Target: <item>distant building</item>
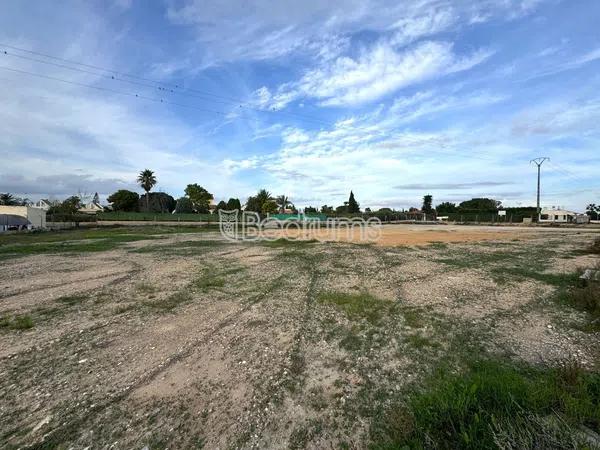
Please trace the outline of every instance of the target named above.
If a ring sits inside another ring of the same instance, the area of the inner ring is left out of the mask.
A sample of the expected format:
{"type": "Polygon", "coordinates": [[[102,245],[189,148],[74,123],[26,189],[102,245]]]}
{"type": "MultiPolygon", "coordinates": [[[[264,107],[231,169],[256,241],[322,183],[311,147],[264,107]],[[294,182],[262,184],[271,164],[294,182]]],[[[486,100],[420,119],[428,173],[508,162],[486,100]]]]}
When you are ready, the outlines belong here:
{"type": "Polygon", "coordinates": [[[0,231],[27,229],[46,228],[46,211],[41,208],[39,208],[28,206],[0,206],[0,231]]]}
{"type": "Polygon", "coordinates": [[[539,223],[576,223],[577,219],[580,214],[571,211],[558,209],[542,209],[540,218],[539,223]]]}
{"type": "Polygon", "coordinates": [[[52,202],[50,200],[46,199],[40,199],[40,200],[36,202],[31,204],[30,206],[37,208],[43,209],[44,211],[48,211],[51,206],[52,206],[52,202]]]}
{"type": "Polygon", "coordinates": [[[104,207],[99,204],[100,203],[94,202],[93,201],[86,204],[80,208],[79,207],[78,212],[86,214],[96,214],[96,213],[104,210],[104,207]]]}

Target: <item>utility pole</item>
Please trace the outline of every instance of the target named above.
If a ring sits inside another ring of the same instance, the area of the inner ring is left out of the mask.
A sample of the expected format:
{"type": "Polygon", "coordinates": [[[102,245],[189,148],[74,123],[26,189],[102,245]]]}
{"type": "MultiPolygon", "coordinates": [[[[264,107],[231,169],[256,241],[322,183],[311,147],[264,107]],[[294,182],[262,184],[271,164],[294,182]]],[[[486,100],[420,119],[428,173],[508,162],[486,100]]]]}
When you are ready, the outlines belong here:
{"type": "Polygon", "coordinates": [[[540,179],[541,167],[542,165],[545,161],[551,159],[547,157],[539,157],[534,159],[533,159],[529,162],[536,164],[537,168],[537,207],[538,223],[539,223],[541,219],[540,196],[540,179]]]}

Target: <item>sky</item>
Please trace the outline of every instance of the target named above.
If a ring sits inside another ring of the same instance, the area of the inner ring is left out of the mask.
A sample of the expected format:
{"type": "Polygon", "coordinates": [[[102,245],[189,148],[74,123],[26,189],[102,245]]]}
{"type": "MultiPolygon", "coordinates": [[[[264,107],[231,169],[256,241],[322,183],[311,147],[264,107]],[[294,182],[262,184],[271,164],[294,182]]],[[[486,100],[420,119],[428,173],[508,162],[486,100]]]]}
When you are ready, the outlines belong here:
{"type": "Polygon", "coordinates": [[[535,206],[537,168],[529,161],[540,156],[551,158],[542,165],[542,206],[583,211],[588,203],[600,203],[600,2],[593,0],[410,0],[404,1],[354,0],[324,1],[172,0],[34,1],[4,0],[0,17],[0,191],[35,199],[99,193],[102,199],[118,189],[142,190],[134,182],[139,171],[148,168],[157,173],[157,189],[179,198],[189,182],[201,184],[219,200],[238,196],[243,202],[260,188],[288,196],[297,207],[343,204],[352,189],[361,207],[419,208],[424,194],[433,194],[434,204],[491,196],[507,206],[535,206]]]}

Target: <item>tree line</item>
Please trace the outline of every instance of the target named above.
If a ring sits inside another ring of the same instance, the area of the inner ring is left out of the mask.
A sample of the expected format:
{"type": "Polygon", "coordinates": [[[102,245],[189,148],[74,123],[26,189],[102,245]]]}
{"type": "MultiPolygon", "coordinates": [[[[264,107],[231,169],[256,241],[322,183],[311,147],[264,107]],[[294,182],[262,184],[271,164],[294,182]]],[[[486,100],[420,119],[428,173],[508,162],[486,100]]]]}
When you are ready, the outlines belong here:
{"type": "MultiPolygon", "coordinates": [[[[227,201],[221,200],[215,207],[210,208],[215,196],[197,183],[187,185],[184,191],[185,195],[177,199],[164,192],[151,192],[157,183],[157,177],[151,169],[144,169],[138,175],[137,182],[145,193],[140,196],[137,192],[121,189],[106,197],[113,211],[128,212],[176,213],[180,214],[193,213],[205,214],[212,211],[242,209],[242,204],[238,198],[231,198],[227,201]]],[[[424,196],[421,208],[412,207],[407,210],[396,210],[385,207],[373,212],[368,206],[363,212],[352,191],[350,192],[348,200],[336,207],[324,204],[320,207],[308,206],[304,208],[304,214],[347,215],[363,214],[382,217],[387,215],[408,214],[423,214],[430,217],[463,214],[493,214],[502,209],[517,215],[525,215],[533,212],[535,207],[511,208],[503,208],[501,202],[490,198],[474,198],[457,203],[445,201],[433,207],[433,197],[430,193],[424,196]]],[[[266,214],[271,214],[288,212],[298,213],[297,209],[286,195],[273,196],[267,189],[261,189],[254,195],[249,197],[243,206],[243,210],[266,214]]],[[[76,214],[83,205],[79,196],[71,196],[61,202],[52,202],[48,214],[76,214]]],[[[26,205],[30,203],[28,199],[16,197],[9,193],[0,193],[0,205],[26,205]]],[[[593,203],[586,206],[586,212],[592,220],[600,220],[600,207],[593,203]]],[[[96,192],[92,202],[99,205],[99,197],[96,192]]]]}

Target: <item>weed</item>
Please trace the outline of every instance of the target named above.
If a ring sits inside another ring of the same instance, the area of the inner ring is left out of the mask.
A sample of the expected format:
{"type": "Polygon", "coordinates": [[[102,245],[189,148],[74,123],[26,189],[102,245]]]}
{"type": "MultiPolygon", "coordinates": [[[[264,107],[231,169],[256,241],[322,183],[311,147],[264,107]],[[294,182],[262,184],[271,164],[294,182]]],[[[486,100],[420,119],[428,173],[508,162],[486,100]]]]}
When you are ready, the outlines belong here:
{"type": "Polygon", "coordinates": [[[459,374],[446,370],[441,370],[425,385],[425,389],[411,396],[406,403],[397,403],[385,417],[375,423],[372,430],[375,448],[400,448],[404,446],[412,448],[521,448],[521,445],[503,447],[499,444],[514,438],[519,443],[526,443],[530,437],[540,448],[556,448],[555,439],[560,438],[560,442],[570,441],[579,442],[576,434],[563,434],[583,424],[593,429],[600,424],[600,374],[584,373],[581,369],[543,369],[515,366],[499,361],[479,361],[471,364],[466,373],[459,374]],[[556,426],[546,419],[556,414],[556,426]]]}
{"type": "Polygon", "coordinates": [[[221,288],[225,286],[225,279],[219,276],[212,274],[203,275],[194,282],[194,286],[198,288],[203,291],[206,291],[213,288],[221,288]]]}
{"type": "Polygon", "coordinates": [[[82,294],[73,294],[75,295],[70,295],[58,297],[55,301],[61,303],[65,304],[70,306],[73,305],[81,303],[87,299],[88,298],[86,295],[82,294]]]}
{"type": "Polygon", "coordinates": [[[261,243],[265,246],[274,248],[287,247],[305,247],[310,246],[318,242],[317,240],[313,239],[309,240],[293,239],[288,239],[281,238],[271,241],[264,241],[261,243]]]}
{"type": "Polygon", "coordinates": [[[421,328],[425,326],[425,322],[424,318],[423,311],[416,308],[403,308],[402,313],[403,318],[406,325],[412,328],[421,328]]]}
{"type": "Polygon", "coordinates": [[[0,317],[0,328],[4,328],[16,330],[24,330],[29,329],[34,327],[34,323],[32,318],[27,315],[15,315],[11,321],[10,317],[0,317]]]}
{"type": "Polygon", "coordinates": [[[352,294],[340,292],[324,292],[318,295],[318,302],[325,304],[331,304],[335,305],[345,313],[349,318],[354,320],[359,319],[365,319],[372,324],[376,324],[382,319],[383,315],[389,307],[388,302],[377,298],[365,292],[358,294],[352,294]]]}
{"type": "Polygon", "coordinates": [[[440,346],[440,343],[434,341],[430,338],[419,334],[411,334],[406,337],[406,342],[417,349],[421,349],[427,347],[436,348],[440,346]]]}
{"type": "Polygon", "coordinates": [[[169,296],[164,299],[160,299],[149,302],[146,302],[146,305],[157,310],[167,312],[171,311],[181,304],[186,303],[192,300],[192,297],[190,293],[185,291],[179,291],[169,296]]]}

